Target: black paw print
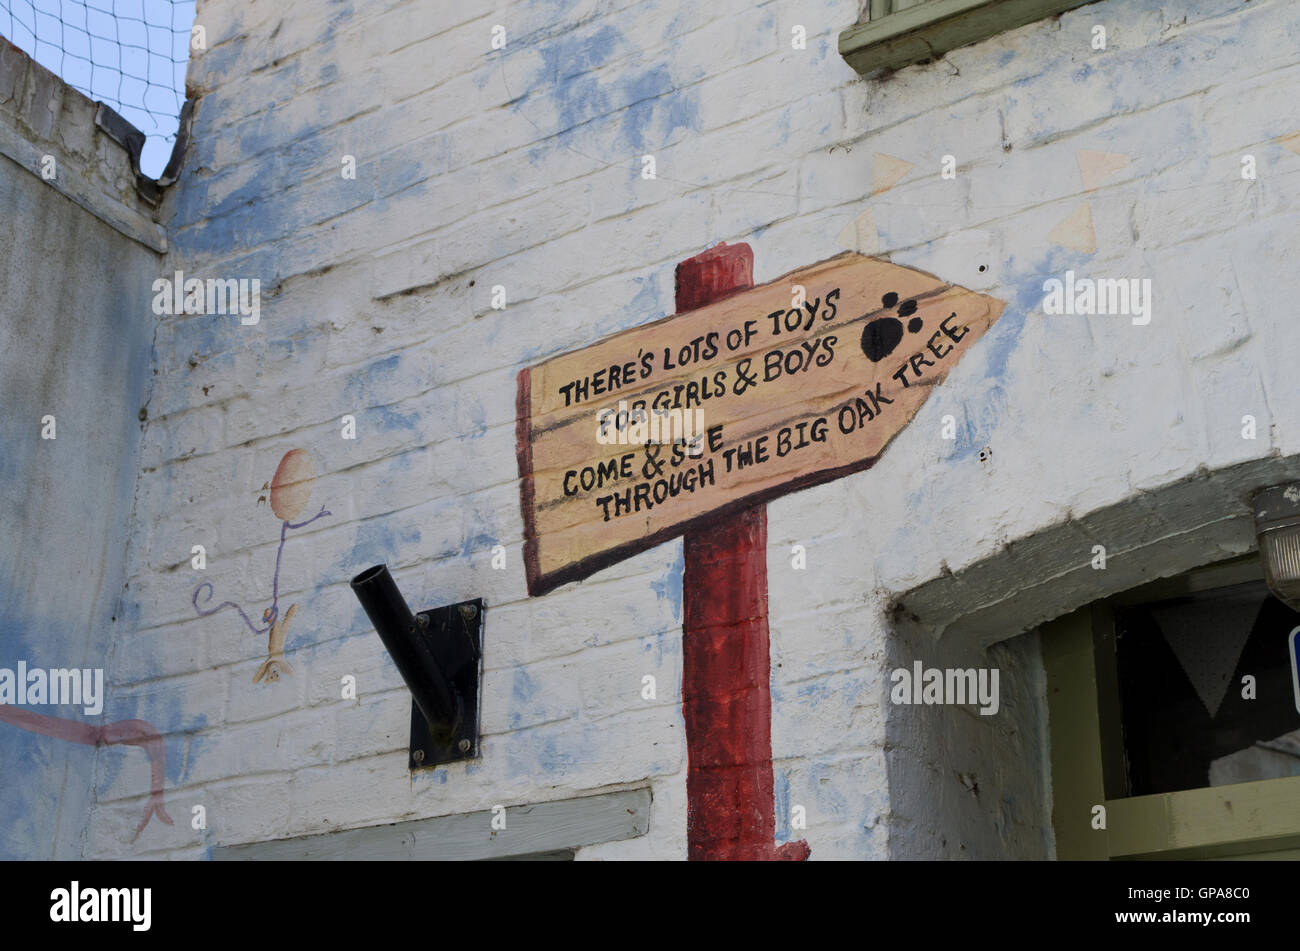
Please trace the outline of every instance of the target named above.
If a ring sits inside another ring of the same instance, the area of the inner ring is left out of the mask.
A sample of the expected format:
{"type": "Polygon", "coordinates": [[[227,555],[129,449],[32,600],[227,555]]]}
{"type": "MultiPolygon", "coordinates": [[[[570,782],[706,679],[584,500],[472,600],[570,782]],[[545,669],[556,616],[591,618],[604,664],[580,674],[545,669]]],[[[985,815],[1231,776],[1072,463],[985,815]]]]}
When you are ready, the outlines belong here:
{"type": "Polygon", "coordinates": [[[868,323],[864,328],[861,339],[861,346],[867,357],[873,362],[878,362],[889,356],[897,347],[904,337],[904,326],[901,318],[911,318],[906,325],[907,332],[917,333],[923,328],[923,320],[917,316],[913,316],[918,308],[915,300],[908,300],[899,305],[899,295],[893,291],[882,296],[882,305],[887,308],[897,307],[897,317],[890,316],[878,318],[868,323]]]}

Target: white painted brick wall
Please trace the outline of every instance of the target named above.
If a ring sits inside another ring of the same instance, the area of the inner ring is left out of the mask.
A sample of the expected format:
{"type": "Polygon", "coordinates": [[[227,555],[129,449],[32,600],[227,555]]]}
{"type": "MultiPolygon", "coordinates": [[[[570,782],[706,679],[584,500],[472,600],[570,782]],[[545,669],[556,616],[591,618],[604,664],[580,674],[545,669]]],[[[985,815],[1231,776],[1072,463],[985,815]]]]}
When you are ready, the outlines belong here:
{"type": "Polygon", "coordinates": [[[1296,130],[1294,44],[1300,10],[1284,1],[1100,2],[873,81],[860,80],[835,53],[836,35],[858,17],[858,0],[782,4],[591,1],[556,12],[544,5],[376,4],[334,23],[314,7],[208,0],[197,10],[211,46],[190,64],[190,85],[201,93],[187,172],[168,198],[174,264],[193,276],[248,276],[264,281],[260,325],[208,317],[162,318],[127,590],[137,629],[117,647],[113,699],[169,733],[168,801],[178,824],[129,839],[144,799],[138,762],[103,783],[88,852],[203,857],[212,846],[517,804],[648,782],[655,799],[646,837],[582,849],[581,858],[684,857],[686,752],[681,711],[681,545],[675,541],[539,599],[524,594],[514,428],[515,373],[523,366],[673,311],[672,265],[720,240],[750,242],[758,282],[841,251],[839,232],[870,207],[884,255],[1008,301],[1004,315],[870,471],[769,504],[773,736],[778,838],[807,838],[814,857],[1051,855],[1042,675],[1035,634],[983,651],[897,632],[885,613],[892,598],[952,571],[969,609],[1016,596],[1021,572],[1060,565],[1099,542],[1122,553],[1160,534],[1158,506],[1089,520],[1088,513],[1198,472],[1300,451],[1296,398],[1292,196],[1300,159],[1274,140],[1296,130]],[[415,608],[479,596],[487,599],[482,760],[413,776],[406,769],[407,694],[346,585],[352,573],[386,560],[415,608]],[[280,573],[281,607],[299,604],[287,647],[294,674],[275,685],[251,683],[266,647],[229,612],[195,619],[189,596],[202,579],[241,604],[267,604],[279,526],[256,494],[289,447],[311,449],[321,472],[307,516],[323,502],[333,515],[289,536],[280,573]],[[1004,669],[1002,716],[890,708],[888,670],[915,658],[1004,669]],[[1042,281],[1072,268],[1081,275],[1153,279],[1153,323],[1042,316],[1042,281]],[[1090,256],[1052,245],[1047,233],[1084,201],[1091,205],[1098,251],[1090,256]],[[1124,152],[1132,162],[1092,193],[1082,191],[1078,150],[1124,152]],[[876,152],[916,165],[890,191],[871,197],[876,152]],[[1046,543],[1002,550],[1072,516],[1080,520],[1046,543]],[[195,802],[208,806],[206,832],[181,821],[195,802]],[[1259,181],[1240,180],[1242,153],[1258,157],[1259,181]],[[356,675],[359,701],[339,700],[339,678],[356,675]],[[194,543],[208,545],[207,572],[188,567],[194,543]],[[1243,413],[1258,417],[1259,440],[1239,438],[1243,413]],[[489,51],[491,26],[507,27],[507,50],[489,51]],[[641,154],[655,155],[659,179],[641,180],[641,154]],[[1092,25],[1107,26],[1108,50],[1090,49],[1092,25]],[[339,439],[342,415],[356,415],[358,439],[339,439]],[[791,806],[807,807],[808,829],[789,829],[791,806]],[[792,25],[808,28],[808,50],[790,49],[792,25]],[[958,420],[957,445],[939,438],[947,414],[958,420]],[[942,155],[956,156],[957,180],[939,178],[942,155]],[[339,177],[342,155],[357,157],[357,180],[339,177]],[[791,569],[792,545],[806,546],[808,570],[791,569]],[[657,700],[640,699],[643,675],[657,677],[657,700]],[[490,309],[494,284],[506,286],[508,309],[490,309]],[[507,571],[489,567],[496,544],[508,551],[507,571]]]}

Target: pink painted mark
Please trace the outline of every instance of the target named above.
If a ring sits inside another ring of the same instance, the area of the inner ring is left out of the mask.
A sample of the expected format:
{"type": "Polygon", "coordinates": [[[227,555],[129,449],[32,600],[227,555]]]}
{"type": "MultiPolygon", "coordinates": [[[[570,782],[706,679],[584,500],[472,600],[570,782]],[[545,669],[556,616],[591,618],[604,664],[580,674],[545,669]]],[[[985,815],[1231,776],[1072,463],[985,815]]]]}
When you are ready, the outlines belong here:
{"type": "MultiPolygon", "coordinates": [[[[774,783],[771,762],[770,662],[766,565],[766,510],[761,504],[716,519],[706,528],[689,532],[684,536],[683,705],[688,754],[687,807],[688,858],[692,860],[806,860],[811,852],[805,840],[775,845],[774,783]]],[[[678,264],[676,274],[676,308],[680,314],[752,287],[753,252],[747,244],[722,244],[678,264]]]]}
{"type": "Polygon", "coordinates": [[[29,732],[90,746],[127,744],[144,748],[151,764],[151,793],[142,819],[133,837],[137,839],[155,813],[162,822],[172,826],[173,821],[166,811],[163,799],[163,791],[165,772],[165,745],[162,737],[150,722],[137,719],[124,720],[97,726],[87,723],[39,714],[15,705],[0,705],[0,721],[16,726],[29,732]]]}

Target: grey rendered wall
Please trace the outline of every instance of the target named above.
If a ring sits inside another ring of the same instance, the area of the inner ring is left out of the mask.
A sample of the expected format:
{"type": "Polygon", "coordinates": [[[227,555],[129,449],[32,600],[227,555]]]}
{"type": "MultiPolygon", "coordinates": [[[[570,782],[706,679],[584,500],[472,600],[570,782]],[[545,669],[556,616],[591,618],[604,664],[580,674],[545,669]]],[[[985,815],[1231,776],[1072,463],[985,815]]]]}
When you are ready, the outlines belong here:
{"type": "MultiPolygon", "coordinates": [[[[149,289],[159,270],[157,253],[118,229],[132,230],[156,244],[158,233],[134,198],[127,152],[94,127],[95,105],[7,44],[0,43],[0,323],[0,629],[0,666],[108,668],[113,631],[129,627],[116,611],[124,581],[124,559],[138,466],[141,425],[137,414],[145,406],[153,328],[149,289]],[[55,439],[43,439],[41,419],[55,416],[55,439]],[[53,155],[54,179],[41,178],[41,159],[53,155]]],[[[97,756],[103,755],[103,769],[138,771],[142,786],[149,776],[145,754],[132,747],[101,748],[40,735],[0,721],[0,859],[80,857],[90,810],[97,756]]],[[[88,717],[82,707],[43,705],[29,711],[65,721],[61,729],[111,720],[109,705],[100,717],[88,717]]]]}

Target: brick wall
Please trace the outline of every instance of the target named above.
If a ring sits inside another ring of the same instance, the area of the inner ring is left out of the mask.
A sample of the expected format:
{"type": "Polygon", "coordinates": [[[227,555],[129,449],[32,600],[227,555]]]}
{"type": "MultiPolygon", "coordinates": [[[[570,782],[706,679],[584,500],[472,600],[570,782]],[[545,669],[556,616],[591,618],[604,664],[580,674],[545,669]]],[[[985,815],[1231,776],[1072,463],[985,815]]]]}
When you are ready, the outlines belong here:
{"type": "MultiPolygon", "coordinates": [[[[163,317],[156,327],[156,372],[130,546],[129,597],[136,628],[121,640],[113,673],[115,714],[145,717],[167,729],[173,815],[204,805],[208,828],[154,826],[130,844],[143,799],[138,777],[118,773],[101,783],[89,853],[203,856],[214,846],[521,803],[649,782],[656,798],[647,836],[582,850],[580,857],[685,856],[685,751],[680,701],[682,552],[674,541],[538,599],[525,596],[515,449],[515,374],[523,366],[673,311],[672,265],[718,241],[751,243],[759,283],[851,247],[1007,300],[1001,318],[871,470],[769,504],[773,738],[778,838],[807,838],[814,858],[949,855],[986,857],[1051,855],[1042,676],[1034,634],[982,652],[1042,619],[1009,612],[979,644],[895,630],[896,598],[950,575],[1018,591],[1007,545],[1111,506],[1122,518],[1055,540],[1037,563],[1086,566],[1091,545],[1142,530],[1145,494],[1254,460],[1290,467],[1300,428],[1286,412],[1298,386],[1286,363],[1300,333],[1287,308],[1298,288],[1287,260],[1298,155],[1279,140],[1300,128],[1288,111],[1300,69],[1292,64],[1300,10],[1282,0],[1096,3],[876,80],[859,79],[836,54],[836,34],[857,20],[859,3],[511,3],[483,13],[458,4],[266,5],[210,0],[197,8],[210,44],[189,66],[197,104],[191,156],[165,204],[175,266],[190,276],[260,279],[261,323],[209,316],[163,317]],[[417,609],[482,595],[487,600],[482,760],[412,776],[405,768],[409,697],[346,585],[353,573],[385,560],[417,609]],[[287,537],[278,580],[280,605],[298,605],[286,647],[292,675],[254,685],[266,648],[231,609],[199,618],[191,596],[206,581],[216,602],[270,603],[280,523],[259,498],[285,452],[297,447],[313,454],[318,473],[306,518],[323,506],[331,513],[287,537]],[[915,658],[1004,667],[1000,716],[890,706],[888,671],[915,658]],[[1043,282],[1065,275],[1152,279],[1153,320],[1044,316],[1043,282]],[[357,677],[357,700],[339,698],[344,674],[357,677]],[[805,806],[807,830],[789,828],[792,806],[805,806]],[[657,700],[641,699],[643,675],[657,677],[657,700]],[[193,544],[209,553],[202,573],[190,567],[193,544]],[[1258,438],[1241,438],[1244,415],[1256,417],[1258,438]],[[654,155],[657,179],[642,179],[642,156],[654,155]],[[806,547],[807,569],[792,568],[793,545],[806,547]],[[807,49],[792,49],[793,27],[807,28],[807,49]],[[1255,156],[1257,178],[1242,179],[1244,154],[1255,156]],[[1093,26],[1106,27],[1106,49],[1093,49],[1093,26]],[[506,47],[492,50],[493,26],[505,27],[506,47]]],[[[1232,535],[1188,557],[1208,561],[1252,543],[1232,535]]],[[[1228,516],[1254,485],[1235,484],[1219,498],[1228,516]]],[[[1106,591],[1101,579],[1070,591],[1077,604],[1106,591]]],[[[1178,566],[1152,558],[1136,575],[1168,573],[1178,566]]]]}

